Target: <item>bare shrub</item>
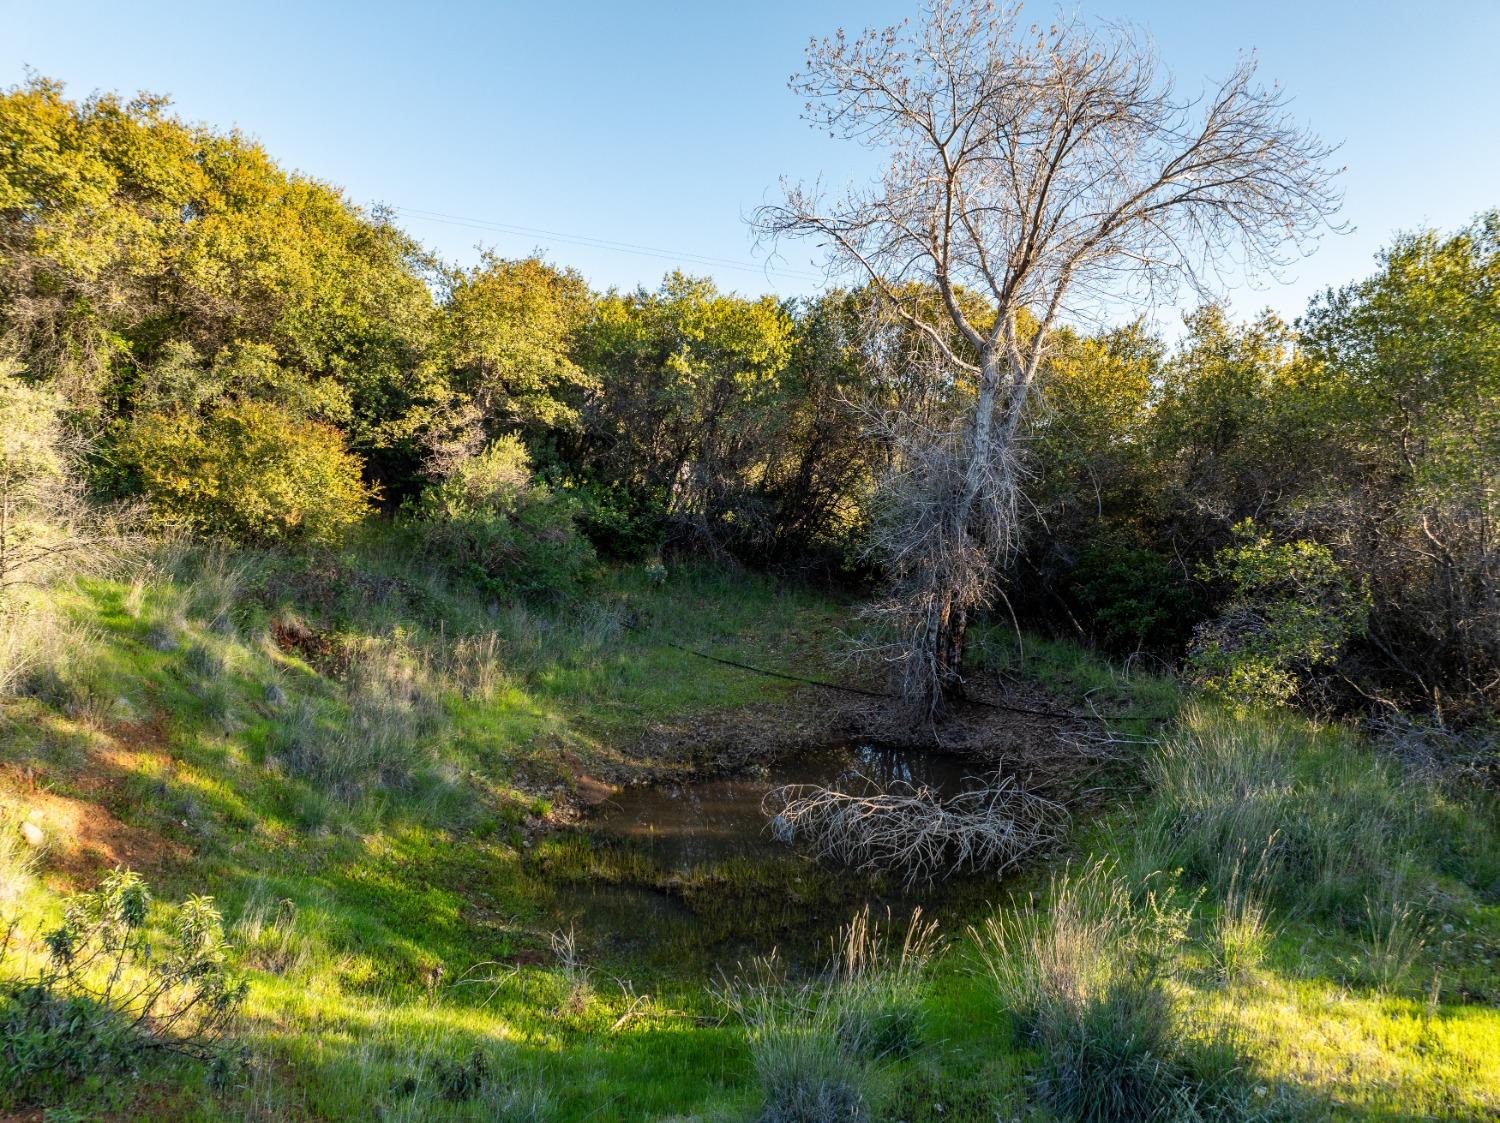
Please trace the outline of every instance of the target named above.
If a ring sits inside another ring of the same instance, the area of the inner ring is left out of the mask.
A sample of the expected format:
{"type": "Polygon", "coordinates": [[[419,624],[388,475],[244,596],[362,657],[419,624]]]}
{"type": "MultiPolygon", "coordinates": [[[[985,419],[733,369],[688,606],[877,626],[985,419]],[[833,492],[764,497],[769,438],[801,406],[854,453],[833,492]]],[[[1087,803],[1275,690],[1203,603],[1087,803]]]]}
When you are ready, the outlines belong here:
{"type": "Polygon", "coordinates": [[[0,931],[8,922],[10,909],[21,896],[29,884],[38,862],[39,850],[29,842],[23,833],[23,817],[5,806],[0,804],[0,931]]]}
{"type": "Polygon", "coordinates": [[[762,810],[770,818],[773,835],[787,842],[804,842],[815,856],[864,871],[899,876],[908,887],[932,881],[956,869],[1003,871],[1054,838],[1066,814],[1059,805],[1027,791],[1009,777],[998,777],[988,786],[945,798],[926,786],[897,779],[883,786],[870,778],[856,777],[865,784],[862,792],[846,792],[813,785],[788,785],[773,790],[763,799],[762,810]]]}
{"type": "Polygon", "coordinates": [[[559,1012],[577,1016],[586,1010],[594,994],[594,990],[591,970],[583,960],[579,951],[575,931],[571,928],[565,932],[560,930],[551,934],[551,946],[564,986],[564,993],[558,1008],[559,1012]]]}
{"type": "Polygon", "coordinates": [[[130,512],[124,508],[91,504],[75,466],[88,445],[63,423],[63,399],[51,391],[30,386],[15,376],[11,362],[0,358],[0,603],[24,586],[39,587],[63,573],[102,568],[117,558],[133,539],[125,532],[130,512]]]}

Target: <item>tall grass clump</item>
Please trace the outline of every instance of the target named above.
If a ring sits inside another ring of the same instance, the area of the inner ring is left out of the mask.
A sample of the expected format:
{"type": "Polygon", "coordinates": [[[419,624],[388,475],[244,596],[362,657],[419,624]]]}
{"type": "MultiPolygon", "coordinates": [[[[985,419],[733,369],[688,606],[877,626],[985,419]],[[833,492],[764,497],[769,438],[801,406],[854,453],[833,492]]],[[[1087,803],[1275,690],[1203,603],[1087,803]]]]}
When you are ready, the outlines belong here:
{"type": "Polygon", "coordinates": [[[1272,935],[1268,922],[1268,913],[1259,889],[1260,866],[1247,877],[1241,867],[1235,867],[1226,894],[1218,903],[1208,941],[1208,949],[1218,981],[1227,986],[1243,983],[1261,966],[1272,935]]]}
{"type": "Polygon", "coordinates": [[[1365,902],[1364,954],[1360,957],[1358,974],[1382,993],[1398,990],[1406,983],[1425,947],[1429,931],[1422,909],[1413,901],[1403,878],[1394,873],[1365,902]]]}
{"type": "Polygon", "coordinates": [[[268,755],[287,771],[333,793],[350,799],[371,784],[401,787],[431,754],[432,744],[443,728],[444,712],[440,695],[420,654],[393,640],[363,644],[351,654],[339,697],[330,705],[311,696],[299,696],[278,719],[268,755]]]}
{"type": "Polygon", "coordinates": [[[1179,728],[1147,762],[1146,773],[1153,794],[1140,835],[1153,852],[1136,856],[1137,864],[1179,869],[1210,887],[1220,900],[1234,895],[1245,856],[1261,855],[1258,880],[1269,902],[1296,914],[1333,916],[1355,926],[1363,916],[1363,900],[1378,890],[1406,847],[1425,838],[1436,843],[1445,814],[1440,795],[1428,784],[1402,777],[1398,769],[1340,730],[1318,730],[1290,717],[1234,715],[1203,705],[1189,707],[1179,728]]]}
{"type": "Polygon", "coordinates": [[[773,954],[724,984],[721,997],[745,1025],[761,1099],[759,1123],[860,1123],[871,1118],[872,1065],[912,1053],[919,1039],[920,989],[926,964],[939,948],[936,926],[915,913],[898,940],[888,926],[873,921],[868,907],[851,919],[834,942],[834,954],[823,976],[798,983],[787,979],[783,964],[773,954]]]}
{"type": "Polygon", "coordinates": [[[1158,1119],[1216,1112],[1238,1098],[1240,1064],[1223,1042],[1201,1041],[1184,1021],[1168,985],[1173,950],[1185,938],[1191,910],[1171,904],[1167,896],[1150,889],[1138,905],[1113,865],[1102,860],[1055,877],[1046,901],[996,913],[977,934],[981,959],[1002,1002],[1039,1055],[1039,1088],[1048,1106],[1061,1117],[1086,1123],[1158,1119]]]}

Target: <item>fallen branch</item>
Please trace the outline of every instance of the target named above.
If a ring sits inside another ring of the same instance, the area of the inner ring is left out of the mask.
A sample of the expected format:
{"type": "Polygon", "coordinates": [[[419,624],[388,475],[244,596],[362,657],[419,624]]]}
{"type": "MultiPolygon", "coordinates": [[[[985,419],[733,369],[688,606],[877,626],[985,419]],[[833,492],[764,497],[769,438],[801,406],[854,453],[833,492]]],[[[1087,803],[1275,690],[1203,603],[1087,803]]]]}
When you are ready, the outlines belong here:
{"type": "Polygon", "coordinates": [[[769,792],[761,804],[775,838],[790,843],[803,842],[817,859],[835,861],[863,871],[899,875],[906,887],[929,883],[956,869],[1004,871],[1053,838],[1067,816],[1062,806],[1022,789],[1011,777],[998,777],[990,786],[944,798],[928,787],[897,780],[884,786],[856,774],[866,789],[858,794],[811,785],[787,785],[769,792]]]}

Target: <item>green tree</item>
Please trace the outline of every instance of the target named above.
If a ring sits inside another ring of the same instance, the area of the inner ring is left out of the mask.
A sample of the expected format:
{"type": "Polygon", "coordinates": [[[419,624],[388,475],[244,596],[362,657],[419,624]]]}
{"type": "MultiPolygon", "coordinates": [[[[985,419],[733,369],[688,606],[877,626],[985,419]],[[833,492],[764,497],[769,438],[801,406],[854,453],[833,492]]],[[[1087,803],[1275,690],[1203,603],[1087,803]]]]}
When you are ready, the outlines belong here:
{"type": "Polygon", "coordinates": [[[1314,302],[1302,324],[1308,352],[1322,365],[1324,433],[1342,458],[1336,498],[1322,504],[1317,516],[1337,531],[1350,564],[1370,576],[1375,602],[1370,638],[1398,694],[1426,705],[1442,720],[1460,720],[1500,708],[1500,315],[1500,211],[1491,211],[1449,237],[1430,231],[1400,237],[1381,257],[1379,271],[1367,280],[1325,294],[1314,302]]]}
{"type": "Polygon", "coordinates": [[[347,452],[338,429],[302,418],[273,403],[247,400],[223,402],[203,413],[180,411],[147,415],[136,422],[124,447],[134,461],[153,512],[161,522],[186,526],[205,536],[252,543],[332,543],[367,514],[374,492],[362,481],[359,459],[347,452]]]}
{"type": "Polygon", "coordinates": [[[586,284],[576,271],[555,269],[536,257],[510,261],[487,252],[478,266],[456,277],[443,310],[441,333],[453,388],[475,403],[487,434],[518,428],[535,431],[578,425],[580,397],[597,387],[597,380],[574,360],[575,336],[589,315],[591,298],[586,284]]]}
{"type": "Polygon", "coordinates": [[[719,292],[712,282],[673,272],[657,292],[611,293],[600,299],[582,341],[585,364],[600,377],[602,390],[590,407],[588,456],[597,475],[614,482],[642,516],[668,524],[675,533],[713,546],[730,527],[755,537],[764,531],[765,514],[753,497],[753,484],[774,454],[784,424],[785,386],[781,377],[790,359],[795,327],[788,309],[769,296],[754,300],[719,292]]]}
{"type": "Polygon", "coordinates": [[[153,373],[183,345],[199,356],[215,357],[253,347],[269,348],[279,366],[310,382],[332,381],[348,401],[347,431],[353,448],[377,461],[381,474],[410,476],[421,454],[417,439],[430,410],[442,397],[441,377],[426,360],[435,307],[427,284],[432,262],[381,213],[365,214],[324,183],[281,170],[252,140],[184,124],[164,99],[145,95],[126,101],[108,93],[72,103],[57,82],[35,79],[0,96],[0,334],[34,376],[55,386],[77,410],[127,418],[150,392],[153,373]]]}

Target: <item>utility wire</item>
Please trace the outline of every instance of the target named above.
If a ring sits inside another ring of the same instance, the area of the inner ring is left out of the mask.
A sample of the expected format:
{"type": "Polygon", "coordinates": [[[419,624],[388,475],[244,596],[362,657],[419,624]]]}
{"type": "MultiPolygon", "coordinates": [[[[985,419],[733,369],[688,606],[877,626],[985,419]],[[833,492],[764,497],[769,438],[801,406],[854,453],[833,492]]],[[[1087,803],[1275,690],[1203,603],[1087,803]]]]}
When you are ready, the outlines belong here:
{"type": "Polygon", "coordinates": [[[580,234],[556,231],[396,205],[392,210],[409,218],[454,226],[526,237],[539,237],[566,244],[717,268],[728,268],[770,276],[813,281],[825,280],[824,275],[808,271],[774,267],[769,261],[759,265],[750,262],[685,251],[679,251],[580,234]]]}
{"type": "MultiPolygon", "coordinates": [[[[717,656],[657,636],[657,641],[669,647],[708,661],[764,676],[862,696],[886,699],[899,700],[900,696],[889,692],[866,689],[764,668],[717,656]]],[[[1076,720],[1080,715],[1058,710],[1026,707],[967,696],[964,701],[969,704],[991,709],[1033,716],[1076,720]]],[[[621,621],[625,629],[644,635],[647,630],[627,621],[621,621]]]]}

